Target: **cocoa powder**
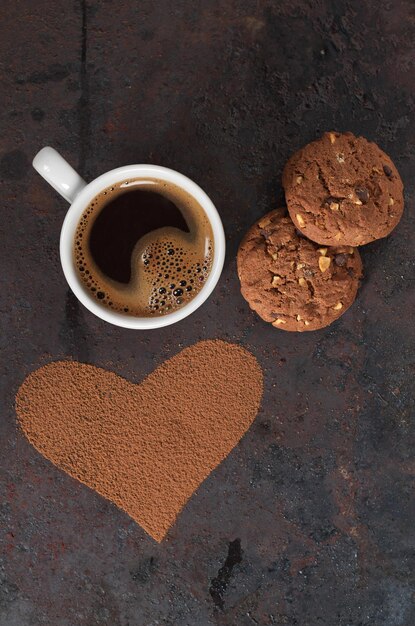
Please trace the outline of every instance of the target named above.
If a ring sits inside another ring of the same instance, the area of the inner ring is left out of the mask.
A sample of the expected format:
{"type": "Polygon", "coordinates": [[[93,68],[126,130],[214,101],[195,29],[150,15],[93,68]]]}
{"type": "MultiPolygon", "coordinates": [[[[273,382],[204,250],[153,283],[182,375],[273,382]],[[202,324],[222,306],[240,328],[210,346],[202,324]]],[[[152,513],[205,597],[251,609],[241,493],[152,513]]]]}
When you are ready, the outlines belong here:
{"type": "Polygon", "coordinates": [[[111,501],[125,511],[155,539],[161,541],[186,502],[209,473],[229,454],[255,418],[261,399],[263,382],[261,369],[254,356],[241,347],[213,339],[193,345],[161,365],[140,384],[133,384],[111,372],[78,362],[54,362],[39,369],[28,376],[16,395],[16,408],[18,421],[23,432],[36,449],[54,464],[111,501]]]}

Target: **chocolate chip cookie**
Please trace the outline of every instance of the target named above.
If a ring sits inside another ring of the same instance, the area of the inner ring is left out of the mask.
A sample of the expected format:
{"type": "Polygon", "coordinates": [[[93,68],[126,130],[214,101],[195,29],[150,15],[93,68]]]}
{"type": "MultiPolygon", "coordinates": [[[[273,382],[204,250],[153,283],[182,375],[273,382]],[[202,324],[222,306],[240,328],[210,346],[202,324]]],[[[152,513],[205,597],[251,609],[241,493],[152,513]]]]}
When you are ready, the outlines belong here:
{"type": "Polygon", "coordinates": [[[307,145],[292,156],[286,165],[283,174],[283,181],[288,209],[291,217],[299,230],[312,240],[324,245],[340,245],[359,246],[386,236],[393,230],[400,220],[403,210],[403,184],[398,172],[392,161],[376,144],[361,137],[356,137],[351,133],[327,132],[319,139],[307,145]]]}
{"type": "Polygon", "coordinates": [[[271,212],[254,224],[249,230],[240,245],[237,257],[238,272],[242,294],[252,309],[263,319],[277,328],[289,331],[306,331],[315,330],[327,326],[343,314],[351,305],[355,299],[362,273],[362,265],[358,249],[348,246],[322,247],[302,236],[297,230],[285,210],[281,209],[271,212]]]}

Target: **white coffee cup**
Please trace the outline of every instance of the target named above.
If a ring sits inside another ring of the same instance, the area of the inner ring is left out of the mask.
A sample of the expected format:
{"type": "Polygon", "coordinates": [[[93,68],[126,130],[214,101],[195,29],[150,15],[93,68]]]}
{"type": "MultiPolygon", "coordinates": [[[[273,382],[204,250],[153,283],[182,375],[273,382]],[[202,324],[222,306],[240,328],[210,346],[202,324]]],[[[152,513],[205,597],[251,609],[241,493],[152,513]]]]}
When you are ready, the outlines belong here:
{"type": "Polygon", "coordinates": [[[44,179],[71,204],[62,227],[60,239],[60,258],[65,277],[74,294],[85,307],[102,319],[117,326],[135,329],[152,329],[167,326],[183,319],[196,310],[210,295],[218,282],[223,266],[225,254],[225,237],[222,223],[216,208],[203,190],[189,178],[173,170],[161,166],[141,164],[120,167],[107,172],[87,184],[57,151],[50,147],[43,147],[33,159],[33,166],[44,179]],[[152,317],[138,317],[112,311],[95,300],[83,285],[77,273],[74,262],[73,253],[75,232],[81,215],[91,201],[106,188],[130,178],[154,178],[174,184],[184,190],[194,198],[204,210],[211,224],[214,240],[214,253],[211,270],[203,287],[195,297],[179,309],[162,316],[152,317]]]}

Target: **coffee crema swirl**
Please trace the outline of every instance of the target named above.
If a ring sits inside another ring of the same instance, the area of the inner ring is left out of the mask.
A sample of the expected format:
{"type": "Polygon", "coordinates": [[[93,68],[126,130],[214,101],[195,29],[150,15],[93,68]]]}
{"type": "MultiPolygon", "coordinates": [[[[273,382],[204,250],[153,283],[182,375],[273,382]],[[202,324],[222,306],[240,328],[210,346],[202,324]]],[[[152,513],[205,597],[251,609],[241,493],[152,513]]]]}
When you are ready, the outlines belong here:
{"type": "Polygon", "coordinates": [[[203,287],[211,270],[214,248],[212,227],[202,207],[190,194],[173,184],[157,179],[129,179],[107,188],[94,198],[82,214],[76,230],[73,253],[76,270],[85,288],[102,305],[114,311],[138,317],[148,317],[165,315],[187,304],[203,287]]]}

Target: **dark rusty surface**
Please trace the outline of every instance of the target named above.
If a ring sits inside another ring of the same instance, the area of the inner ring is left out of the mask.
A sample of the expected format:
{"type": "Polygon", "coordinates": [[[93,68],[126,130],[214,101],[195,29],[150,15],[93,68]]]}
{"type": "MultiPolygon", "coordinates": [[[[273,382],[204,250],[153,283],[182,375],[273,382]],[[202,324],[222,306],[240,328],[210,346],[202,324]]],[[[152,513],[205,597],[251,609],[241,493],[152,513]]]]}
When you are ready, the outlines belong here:
{"type": "Polygon", "coordinates": [[[413,438],[410,431],[414,408],[414,231],[413,227],[415,6],[413,1],[355,0],[180,0],[99,2],[3,0],[0,30],[2,98],[0,114],[2,371],[0,543],[0,626],[148,626],[273,625],[410,626],[415,623],[414,594],[413,438]],[[161,361],[200,339],[218,337],[241,343],[255,354],[265,370],[266,386],[262,409],[249,433],[192,498],[164,542],[158,546],[122,512],[59,471],[37,454],[16,430],[13,402],[15,392],[27,373],[56,358],[74,358],[111,369],[137,382],[161,361]],[[67,205],[28,166],[34,154],[44,144],[53,145],[89,179],[113,167],[132,162],[151,162],[173,167],[195,179],[209,193],[222,215],[228,239],[228,254],[222,278],[212,298],[188,320],[159,331],[135,332],[108,326],[80,307],[65,285],[58,258],[58,236],[67,205]],[[352,130],[378,142],[396,162],[406,184],[406,210],[402,222],[390,238],[363,249],[366,277],[357,302],[341,320],[325,331],[296,335],[274,330],[251,313],[239,294],[234,261],[238,242],[251,222],[282,202],[280,175],[286,158],[301,145],[329,129],[352,130]]]}

